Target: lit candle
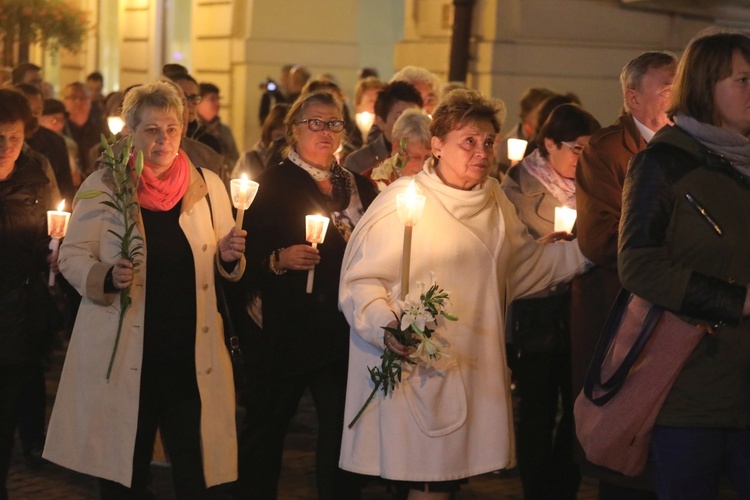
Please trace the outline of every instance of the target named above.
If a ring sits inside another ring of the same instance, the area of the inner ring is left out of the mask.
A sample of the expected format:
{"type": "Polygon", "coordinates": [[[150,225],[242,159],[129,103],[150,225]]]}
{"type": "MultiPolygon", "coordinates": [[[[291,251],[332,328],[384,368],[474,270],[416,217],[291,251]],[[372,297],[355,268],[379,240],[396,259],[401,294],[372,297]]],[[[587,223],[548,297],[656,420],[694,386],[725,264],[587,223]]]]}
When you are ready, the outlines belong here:
{"type": "Polygon", "coordinates": [[[373,124],[374,120],[374,116],[371,112],[363,111],[364,112],[357,113],[355,117],[356,123],[362,134],[363,138],[367,139],[366,138],[373,124]]]}
{"type": "Polygon", "coordinates": [[[509,160],[518,162],[524,159],[524,155],[527,148],[528,141],[524,140],[515,138],[510,138],[507,140],[508,152],[508,158],[509,160]]]}
{"type": "MultiPolygon", "coordinates": [[[[306,215],[306,241],[311,243],[312,247],[317,248],[318,243],[323,244],[330,218],[318,215],[306,215]]],[[[307,294],[312,293],[314,277],[314,268],[308,271],[308,276],[306,288],[307,294]]]]}
{"type": "Polygon", "coordinates": [[[236,219],[236,229],[241,229],[243,224],[244,211],[248,209],[252,203],[257,193],[259,186],[258,182],[250,181],[245,173],[240,179],[231,179],[230,184],[231,194],[233,205],[237,210],[236,219]]]}
{"type": "Polygon", "coordinates": [[[577,211],[567,207],[564,206],[555,208],[554,232],[564,232],[571,233],[577,217],[577,211]]]}
{"type": "MultiPolygon", "coordinates": [[[[51,238],[49,245],[49,248],[54,256],[57,253],[60,240],[65,236],[71,213],[63,211],[65,204],[65,200],[62,200],[57,210],[53,210],[47,211],[47,217],[48,233],[51,238]]],[[[56,274],[51,269],[50,271],[48,282],[49,287],[54,286],[56,274]]]]}
{"type": "Polygon", "coordinates": [[[425,203],[426,197],[417,193],[414,182],[414,180],[412,180],[406,192],[396,195],[397,212],[399,219],[404,226],[404,232],[401,273],[401,300],[405,300],[409,290],[410,255],[411,251],[412,232],[413,226],[417,224],[421,218],[425,203]]]}
{"type": "Polygon", "coordinates": [[[124,122],[121,117],[117,116],[111,116],[107,118],[108,128],[112,134],[117,135],[124,127],[124,122]]]}

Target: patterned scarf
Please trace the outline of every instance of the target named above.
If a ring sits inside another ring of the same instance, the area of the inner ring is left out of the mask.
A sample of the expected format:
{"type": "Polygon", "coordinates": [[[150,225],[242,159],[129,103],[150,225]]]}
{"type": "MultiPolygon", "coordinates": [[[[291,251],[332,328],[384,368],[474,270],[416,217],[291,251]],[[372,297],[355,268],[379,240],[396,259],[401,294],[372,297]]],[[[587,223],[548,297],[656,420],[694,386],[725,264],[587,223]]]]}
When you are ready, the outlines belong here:
{"type": "Polygon", "coordinates": [[[330,180],[332,187],[332,193],[330,197],[326,197],[328,203],[327,210],[330,212],[343,211],[349,206],[352,190],[352,179],[349,173],[342,168],[339,164],[334,161],[330,170],[324,170],[313,166],[304,161],[295,150],[291,150],[288,156],[289,160],[310,174],[316,182],[330,180]]]}
{"type": "Polygon", "coordinates": [[[738,133],[696,120],[686,115],[679,114],[674,117],[674,122],[709,149],[727,159],[737,171],[746,176],[750,176],[750,139],[738,133]]]}
{"type": "MultiPolygon", "coordinates": [[[[187,190],[189,182],[189,163],[186,154],[180,150],[172,165],[162,180],[153,174],[147,162],[145,163],[137,189],[138,200],[141,207],[154,211],[167,211],[173,208],[182,198],[187,190]]],[[[134,154],[131,158],[131,167],[134,163],[134,154]]]]}
{"type": "Polygon", "coordinates": [[[564,178],[556,171],[548,159],[544,158],[538,149],[523,160],[522,166],[534,177],[563,205],[572,209],[576,209],[575,186],[575,180],[564,178]]]}

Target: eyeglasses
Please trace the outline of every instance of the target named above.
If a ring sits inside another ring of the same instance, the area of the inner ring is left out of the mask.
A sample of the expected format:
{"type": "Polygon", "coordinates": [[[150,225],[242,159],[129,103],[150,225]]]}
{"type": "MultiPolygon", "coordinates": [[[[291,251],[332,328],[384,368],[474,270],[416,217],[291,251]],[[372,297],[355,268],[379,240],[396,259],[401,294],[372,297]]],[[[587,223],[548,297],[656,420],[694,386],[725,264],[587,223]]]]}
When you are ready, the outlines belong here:
{"type": "Polygon", "coordinates": [[[199,104],[202,100],[203,99],[201,95],[197,94],[189,94],[191,95],[186,95],[186,99],[194,104],[199,104]]]}
{"type": "Polygon", "coordinates": [[[306,123],[309,129],[316,132],[323,130],[326,126],[332,133],[338,133],[343,131],[345,124],[345,122],[341,120],[324,121],[317,119],[305,119],[295,123],[299,125],[299,124],[306,123]]]}
{"type": "Polygon", "coordinates": [[[575,155],[578,156],[583,152],[585,146],[572,142],[562,141],[562,144],[570,148],[575,155]]]}

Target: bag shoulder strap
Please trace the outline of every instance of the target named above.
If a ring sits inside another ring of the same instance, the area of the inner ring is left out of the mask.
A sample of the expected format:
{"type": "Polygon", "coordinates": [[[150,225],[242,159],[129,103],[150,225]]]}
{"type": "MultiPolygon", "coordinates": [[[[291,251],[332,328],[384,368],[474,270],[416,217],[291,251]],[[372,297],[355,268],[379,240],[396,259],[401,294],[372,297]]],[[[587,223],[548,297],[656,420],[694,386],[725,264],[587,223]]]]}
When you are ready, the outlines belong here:
{"type": "Polygon", "coordinates": [[[644,318],[640,331],[636,339],[628,353],[609,379],[602,383],[601,376],[601,369],[607,355],[618,334],[625,313],[634,296],[622,287],[616,299],[599,340],[585,380],[583,392],[586,397],[597,406],[602,406],[614,397],[621,388],[633,366],[642,352],[663,312],[663,308],[652,303],[644,318]],[[604,390],[603,394],[594,397],[594,389],[604,390]]]}

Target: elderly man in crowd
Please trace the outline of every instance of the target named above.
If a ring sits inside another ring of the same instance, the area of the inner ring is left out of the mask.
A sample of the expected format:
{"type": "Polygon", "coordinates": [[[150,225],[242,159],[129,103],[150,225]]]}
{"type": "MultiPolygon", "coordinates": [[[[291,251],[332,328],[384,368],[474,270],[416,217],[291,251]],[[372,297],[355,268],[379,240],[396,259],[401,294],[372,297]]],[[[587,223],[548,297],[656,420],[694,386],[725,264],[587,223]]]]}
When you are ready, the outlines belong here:
{"type": "Polygon", "coordinates": [[[98,108],[92,108],[92,103],[88,89],[84,83],[75,82],[67,85],[63,90],[62,94],[63,100],[68,116],[64,130],[65,135],[71,138],[78,144],[79,156],[79,165],[86,177],[93,171],[94,166],[87,155],[91,148],[100,143],[101,134],[110,135],[105,120],[98,108]]]}
{"type": "Polygon", "coordinates": [[[414,86],[420,93],[423,103],[422,107],[427,114],[431,115],[438,103],[441,97],[442,83],[439,77],[425,68],[414,66],[405,66],[392,77],[390,81],[392,83],[398,81],[404,81],[414,86]]]}
{"type": "MultiPolygon", "coordinates": [[[[620,75],[625,113],[612,125],[593,134],[578,163],[576,174],[577,212],[577,236],[582,253],[597,266],[589,272],[573,280],[572,319],[572,374],[573,390],[577,393],[583,386],[586,371],[610,309],[621,286],[617,269],[618,230],[621,211],[621,200],[624,181],[630,159],[644,148],[658,130],[669,122],[666,112],[669,102],[677,62],[674,54],[656,51],[644,53],[629,62],[620,75]]],[[[600,482],[600,499],[629,499],[654,498],[650,492],[636,489],[643,486],[643,481],[626,480],[605,475],[600,482]]]]}
{"type": "Polygon", "coordinates": [[[43,80],[41,67],[29,62],[25,62],[17,65],[12,72],[12,85],[27,84],[31,85],[42,91],[43,89],[43,80]]]}

